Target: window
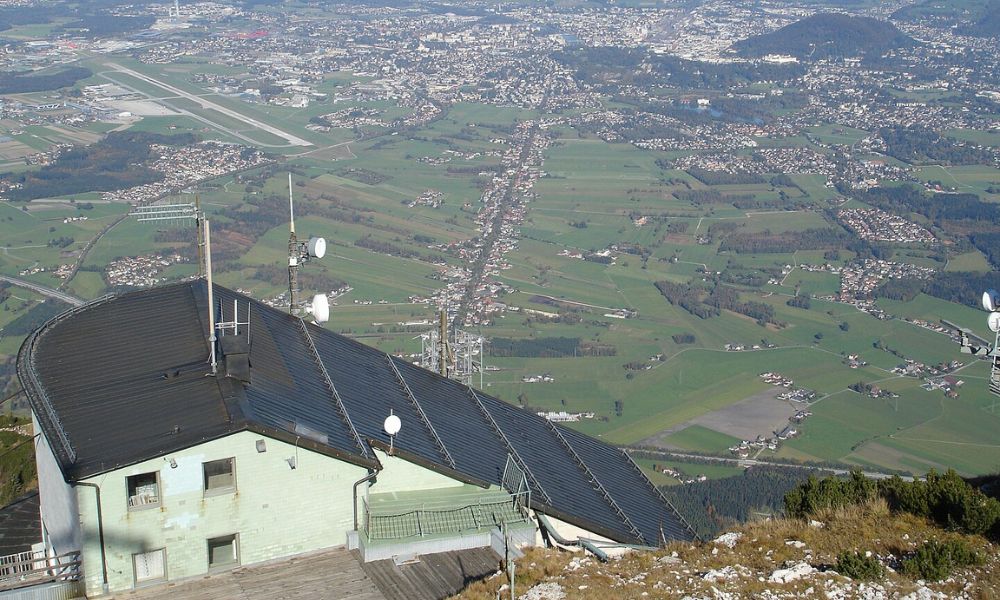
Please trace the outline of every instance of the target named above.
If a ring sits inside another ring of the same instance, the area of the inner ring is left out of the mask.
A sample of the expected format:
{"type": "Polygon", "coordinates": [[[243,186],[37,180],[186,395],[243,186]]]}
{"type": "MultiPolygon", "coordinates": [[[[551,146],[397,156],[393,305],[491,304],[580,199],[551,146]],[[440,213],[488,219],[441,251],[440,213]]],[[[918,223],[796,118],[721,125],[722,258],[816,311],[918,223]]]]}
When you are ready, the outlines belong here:
{"type": "Polygon", "coordinates": [[[154,506],[158,506],[160,502],[159,489],[158,473],[153,472],[130,476],[126,478],[128,499],[128,509],[133,509],[154,506]]]}
{"type": "Polygon", "coordinates": [[[227,458],[203,463],[204,477],[204,488],[206,492],[217,491],[232,491],[235,487],[234,458],[227,458]]]}
{"type": "Polygon", "coordinates": [[[210,569],[234,566],[239,565],[238,537],[237,533],[232,535],[224,536],[207,540],[208,556],[208,565],[210,569]]]}
{"type": "Polygon", "coordinates": [[[134,573],[135,584],[139,584],[161,580],[165,579],[165,549],[160,549],[133,555],[134,573]]]}

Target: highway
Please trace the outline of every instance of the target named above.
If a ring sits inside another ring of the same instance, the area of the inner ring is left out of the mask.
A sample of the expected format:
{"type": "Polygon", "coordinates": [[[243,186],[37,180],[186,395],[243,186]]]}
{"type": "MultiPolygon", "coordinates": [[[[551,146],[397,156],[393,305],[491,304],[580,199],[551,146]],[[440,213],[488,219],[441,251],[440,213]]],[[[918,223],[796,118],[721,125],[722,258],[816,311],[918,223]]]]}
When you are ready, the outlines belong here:
{"type": "MultiPolygon", "coordinates": [[[[629,453],[641,452],[673,459],[694,459],[729,464],[741,467],[762,466],[791,468],[812,469],[840,476],[847,475],[852,471],[850,469],[826,467],[816,467],[808,465],[797,465],[793,463],[787,463],[756,459],[744,459],[701,455],[662,450],[653,450],[633,448],[628,448],[629,453]]],[[[862,471],[863,476],[873,479],[889,479],[895,474],[871,471],[862,471]]],[[[914,481],[912,476],[900,476],[905,481],[914,481]]]]}
{"type": "Polygon", "coordinates": [[[0,281],[4,281],[16,286],[31,290],[40,294],[57,299],[73,306],[80,306],[86,303],[86,301],[66,293],[39,284],[24,280],[7,276],[0,275],[0,281]]]}

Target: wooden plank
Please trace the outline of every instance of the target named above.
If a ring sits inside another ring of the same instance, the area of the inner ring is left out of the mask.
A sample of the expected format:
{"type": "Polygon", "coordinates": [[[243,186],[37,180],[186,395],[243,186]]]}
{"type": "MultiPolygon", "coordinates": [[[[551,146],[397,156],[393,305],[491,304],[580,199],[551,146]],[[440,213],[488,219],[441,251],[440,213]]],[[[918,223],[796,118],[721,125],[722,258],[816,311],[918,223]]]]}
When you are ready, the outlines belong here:
{"type": "Polygon", "coordinates": [[[339,547],[331,551],[255,566],[241,567],[228,572],[209,575],[201,578],[177,583],[171,583],[118,594],[115,598],[135,600],[218,600],[222,598],[237,600],[336,600],[347,598],[362,600],[385,600],[375,583],[369,578],[351,552],[339,547]]]}
{"type": "Polygon", "coordinates": [[[436,600],[450,596],[458,592],[471,582],[493,574],[499,565],[499,557],[491,550],[487,548],[447,552],[420,556],[417,563],[398,566],[391,560],[375,561],[362,565],[365,571],[388,600],[436,600]]]}

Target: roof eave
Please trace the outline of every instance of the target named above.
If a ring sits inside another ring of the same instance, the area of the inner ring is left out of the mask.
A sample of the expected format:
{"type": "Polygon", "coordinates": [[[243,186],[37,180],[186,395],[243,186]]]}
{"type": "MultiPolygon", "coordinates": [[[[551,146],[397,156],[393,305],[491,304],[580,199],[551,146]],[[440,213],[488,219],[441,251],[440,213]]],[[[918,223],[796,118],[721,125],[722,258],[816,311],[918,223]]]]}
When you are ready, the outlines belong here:
{"type": "Polygon", "coordinates": [[[605,537],[619,543],[633,545],[647,545],[641,540],[633,536],[614,531],[593,521],[564,512],[547,504],[537,501],[533,498],[531,504],[532,508],[537,512],[554,517],[569,524],[574,525],[593,533],[605,537]]]}

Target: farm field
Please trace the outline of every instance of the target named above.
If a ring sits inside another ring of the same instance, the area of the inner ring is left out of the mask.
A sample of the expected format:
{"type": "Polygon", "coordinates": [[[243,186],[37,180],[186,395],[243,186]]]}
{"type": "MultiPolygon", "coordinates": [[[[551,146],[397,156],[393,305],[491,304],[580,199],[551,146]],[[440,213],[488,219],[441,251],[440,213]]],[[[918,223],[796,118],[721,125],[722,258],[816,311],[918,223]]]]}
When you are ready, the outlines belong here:
{"type": "MultiPolygon", "coordinates": [[[[593,413],[569,425],[618,445],[658,444],[693,452],[723,454],[744,439],[774,436],[799,409],[813,412],[776,451],[762,450],[757,456],[838,462],[872,468],[918,472],[946,464],[970,475],[1000,468],[1000,449],[994,437],[1000,420],[985,389],[986,371],[947,337],[902,319],[947,320],[983,332],[983,313],[921,294],[909,302],[879,300],[878,306],[897,318],[881,319],[830,299],[842,288],[839,274],[804,270],[801,265],[844,266],[856,258],[850,250],[719,251],[725,236],[795,235],[808,230],[841,229],[824,210],[837,194],[820,174],[752,183],[709,185],[670,165],[671,154],[603,141],[565,125],[557,125],[519,233],[495,278],[508,290],[493,299],[509,308],[504,316],[474,330],[489,339],[576,339],[574,352],[563,356],[485,354],[484,391],[530,410],[593,413]],[[665,299],[656,283],[691,284],[703,297],[719,282],[772,315],[762,320],[725,309],[705,319],[665,299]],[[892,371],[909,360],[931,365],[958,360],[964,365],[955,375],[965,381],[956,399],[892,371]],[[777,389],[759,375],[774,371],[815,394],[808,404],[774,399],[777,389]],[[899,396],[873,399],[848,388],[859,383],[878,386],[899,396]],[[771,394],[767,417],[754,419],[752,399],[771,394]],[[614,261],[585,260],[582,255],[614,248],[614,261]],[[737,209],[730,198],[751,199],[765,208],[737,209]],[[807,309],[787,304],[797,294],[813,297],[807,309]],[[786,199],[802,200],[795,210],[775,209],[786,199]]],[[[534,111],[456,103],[432,122],[388,136],[335,129],[326,133],[305,129],[312,118],[347,107],[319,101],[302,110],[250,103],[200,88],[189,79],[206,65],[182,62],[166,70],[116,57],[123,66],[309,142],[310,146],[287,146],[287,140],[148,81],[113,70],[95,59],[93,70],[188,114],[143,118],[133,129],[161,133],[193,132],[205,138],[270,146],[280,164],[204,183],[196,190],[218,236],[217,282],[271,301],[287,290],[286,169],[293,172],[299,236],[323,235],[329,242],[327,257],[305,267],[307,295],[351,287],[336,298],[327,327],[389,352],[412,355],[421,349],[417,336],[435,320],[436,308],[423,301],[443,286],[441,271],[465,264],[450,246],[477,236],[481,191],[498,170],[516,122],[547,116],[534,111]],[[414,202],[429,191],[442,201],[434,208],[414,202]],[[260,212],[266,221],[236,220],[260,212]]],[[[179,246],[182,235],[126,218],[102,236],[69,284],[51,274],[129,207],[95,203],[89,210],[59,198],[21,207],[0,203],[0,273],[15,276],[38,265],[47,268],[26,278],[90,299],[107,292],[106,266],[118,257],[147,255],[179,246]],[[64,218],[83,215],[89,220],[63,223],[64,218]],[[74,239],[62,249],[50,240],[74,239]]],[[[984,167],[923,167],[921,177],[981,193],[1000,177],[1000,171],[984,167]]],[[[98,130],[28,128],[9,143],[34,149],[59,141],[96,139],[98,130]]],[[[826,126],[809,131],[819,144],[852,145],[867,136],[865,131],[826,126]]],[[[969,250],[948,257],[948,271],[988,271],[985,255],[969,250]]],[[[1,329],[38,303],[39,298],[17,292],[0,319],[1,329]]],[[[895,258],[943,268],[930,253],[905,249],[895,258]]],[[[366,102],[388,119],[406,116],[407,111],[383,102],[366,102]]],[[[196,265],[185,262],[163,271],[166,279],[192,276],[196,265]]],[[[725,476],[732,468],[690,465],[686,473],[725,476]]],[[[329,93],[358,79],[344,73],[322,83],[329,93]]],[[[802,136],[781,141],[782,146],[821,148],[802,136]]],[[[12,355],[19,342],[0,337],[0,354],[12,355]]],[[[230,75],[227,67],[211,67],[207,72],[230,75]]]]}

